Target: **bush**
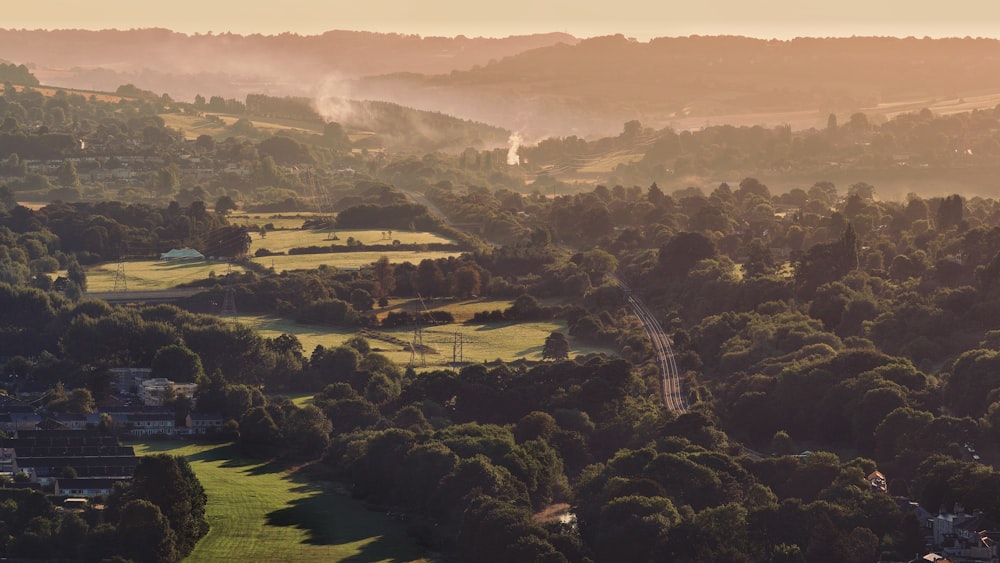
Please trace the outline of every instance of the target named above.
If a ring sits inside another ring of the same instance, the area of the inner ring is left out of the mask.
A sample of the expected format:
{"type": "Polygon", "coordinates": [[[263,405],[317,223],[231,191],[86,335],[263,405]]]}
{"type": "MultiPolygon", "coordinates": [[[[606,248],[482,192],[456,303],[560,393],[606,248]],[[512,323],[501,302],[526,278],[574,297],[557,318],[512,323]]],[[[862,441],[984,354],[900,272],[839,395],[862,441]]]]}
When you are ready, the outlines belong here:
{"type": "Polygon", "coordinates": [[[358,314],[347,302],[337,299],[323,299],[303,306],[298,309],[295,320],[300,323],[354,325],[357,321],[358,314]]]}
{"type": "Polygon", "coordinates": [[[426,311],[420,315],[421,322],[428,324],[449,324],[454,323],[454,318],[452,314],[446,311],[435,310],[433,311],[426,311]]]}
{"type": "Polygon", "coordinates": [[[475,313],[470,321],[468,321],[468,324],[480,324],[502,322],[505,320],[504,313],[499,310],[494,310],[492,311],[482,311],[475,313]]]}
{"type": "Polygon", "coordinates": [[[393,328],[410,325],[416,320],[413,317],[409,312],[403,311],[393,311],[388,313],[381,323],[382,327],[387,328],[393,328]]]}

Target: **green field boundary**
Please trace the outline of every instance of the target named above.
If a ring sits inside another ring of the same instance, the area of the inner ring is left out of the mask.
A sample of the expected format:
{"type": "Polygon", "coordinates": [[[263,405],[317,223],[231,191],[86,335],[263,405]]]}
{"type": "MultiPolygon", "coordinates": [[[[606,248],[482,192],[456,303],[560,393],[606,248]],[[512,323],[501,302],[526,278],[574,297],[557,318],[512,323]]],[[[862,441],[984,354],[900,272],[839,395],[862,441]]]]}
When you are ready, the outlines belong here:
{"type": "Polygon", "coordinates": [[[190,562],[270,562],[284,561],[426,562],[431,560],[406,534],[406,524],[390,519],[382,509],[370,508],[351,498],[343,487],[335,483],[311,481],[293,468],[281,463],[263,462],[243,456],[234,444],[198,444],[176,441],[134,443],[137,455],[164,453],[186,457],[207,494],[206,516],[211,528],[186,560],[190,562]]]}

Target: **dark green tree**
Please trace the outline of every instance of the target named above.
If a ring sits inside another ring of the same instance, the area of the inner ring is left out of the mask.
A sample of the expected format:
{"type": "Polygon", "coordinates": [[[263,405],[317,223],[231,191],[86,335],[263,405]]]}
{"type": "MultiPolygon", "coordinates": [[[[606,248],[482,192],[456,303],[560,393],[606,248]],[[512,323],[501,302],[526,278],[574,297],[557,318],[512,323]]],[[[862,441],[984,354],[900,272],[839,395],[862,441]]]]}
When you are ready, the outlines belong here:
{"type": "Polygon", "coordinates": [[[562,332],[554,331],[546,339],[543,347],[542,358],[548,360],[563,360],[568,358],[570,346],[566,337],[562,332]]]}
{"type": "Polygon", "coordinates": [[[157,505],[147,500],[137,499],[126,503],[121,510],[121,515],[118,523],[117,540],[120,552],[125,558],[142,563],[171,563],[180,559],[180,554],[177,550],[177,537],[168,519],[157,505]]]}
{"type": "Polygon", "coordinates": [[[171,345],[160,349],[156,353],[151,364],[151,371],[150,376],[156,378],[166,378],[181,383],[192,383],[200,381],[205,375],[199,356],[184,345],[171,345]]]}

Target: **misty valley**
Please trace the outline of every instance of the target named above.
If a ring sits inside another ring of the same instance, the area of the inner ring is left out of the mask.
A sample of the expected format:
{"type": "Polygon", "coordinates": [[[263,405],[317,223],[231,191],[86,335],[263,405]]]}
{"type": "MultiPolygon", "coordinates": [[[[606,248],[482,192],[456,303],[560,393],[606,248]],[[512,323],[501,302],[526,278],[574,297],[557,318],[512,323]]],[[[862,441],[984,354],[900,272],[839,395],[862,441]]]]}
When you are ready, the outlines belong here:
{"type": "Polygon", "coordinates": [[[479,38],[332,31],[321,35],[186,34],[163,30],[0,30],[0,557],[18,561],[435,561],[591,563],[631,561],[833,562],[1000,561],[1000,42],[992,39],[663,37],[643,42],[619,35],[581,39],[565,33],[479,38]]]}

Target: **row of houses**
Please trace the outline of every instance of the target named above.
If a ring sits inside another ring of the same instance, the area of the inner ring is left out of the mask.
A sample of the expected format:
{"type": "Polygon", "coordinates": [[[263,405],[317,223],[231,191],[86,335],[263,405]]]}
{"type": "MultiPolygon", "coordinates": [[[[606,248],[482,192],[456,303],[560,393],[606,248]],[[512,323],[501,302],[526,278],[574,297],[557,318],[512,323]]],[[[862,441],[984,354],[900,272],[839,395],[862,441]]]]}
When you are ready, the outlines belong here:
{"type": "MultiPolygon", "coordinates": [[[[224,419],[220,413],[191,413],[179,419],[174,408],[155,404],[138,406],[126,405],[100,407],[99,412],[85,414],[65,413],[42,413],[32,405],[6,395],[0,395],[0,430],[7,436],[38,430],[59,430],[82,431],[99,429],[108,433],[123,434],[138,437],[157,435],[175,436],[211,434],[222,431],[224,419]]],[[[160,388],[159,393],[165,392],[165,388],[160,388]]]]}
{"type": "Polygon", "coordinates": [[[12,438],[0,438],[0,473],[26,476],[29,483],[37,487],[52,487],[56,494],[80,497],[90,497],[109,494],[116,483],[131,480],[139,460],[132,447],[121,445],[115,436],[101,434],[94,430],[85,431],[63,430],[23,430],[12,438]]]}
{"type": "Polygon", "coordinates": [[[1000,563],[1000,523],[988,519],[979,511],[967,512],[961,504],[956,504],[951,511],[941,508],[936,516],[915,502],[907,501],[903,509],[914,513],[922,524],[927,544],[933,546],[934,551],[921,557],[922,561],[945,563],[1000,563]]]}

